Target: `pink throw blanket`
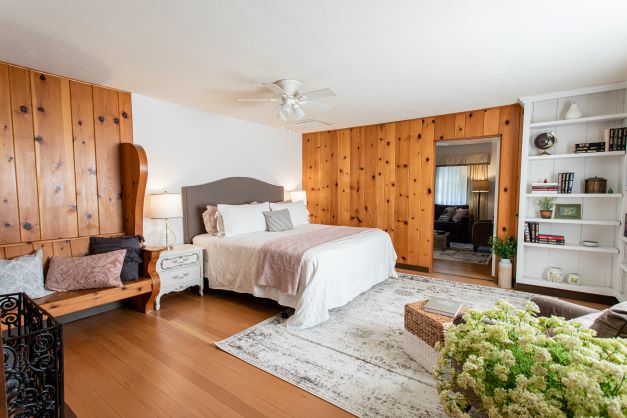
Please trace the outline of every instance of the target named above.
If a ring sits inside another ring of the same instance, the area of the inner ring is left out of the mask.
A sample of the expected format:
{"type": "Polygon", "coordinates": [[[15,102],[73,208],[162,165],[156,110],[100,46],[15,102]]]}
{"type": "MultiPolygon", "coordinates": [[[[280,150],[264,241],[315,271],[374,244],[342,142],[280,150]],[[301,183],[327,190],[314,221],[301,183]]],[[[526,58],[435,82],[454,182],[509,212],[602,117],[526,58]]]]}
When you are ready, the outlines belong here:
{"type": "Polygon", "coordinates": [[[299,283],[301,268],[301,263],[304,253],[308,250],[323,244],[344,239],[351,236],[373,230],[373,228],[367,228],[340,226],[332,226],[332,227],[295,235],[281,237],[265,243],[259,248],[261,252],[257,268],[257,277],[256,284],[271,287],[292,295],[296,294],[299,283]]]}

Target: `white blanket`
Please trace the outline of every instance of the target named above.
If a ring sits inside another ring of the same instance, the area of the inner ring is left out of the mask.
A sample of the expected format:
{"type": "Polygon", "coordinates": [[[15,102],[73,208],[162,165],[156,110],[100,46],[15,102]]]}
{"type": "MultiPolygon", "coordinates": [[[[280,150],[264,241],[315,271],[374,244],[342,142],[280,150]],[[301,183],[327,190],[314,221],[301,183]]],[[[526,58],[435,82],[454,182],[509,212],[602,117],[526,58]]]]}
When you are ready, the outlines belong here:
{"type": "Polygon", "coordinates": [[[287,327],[293,329],[307,328],[326,321],[329,317],[329,310],[346,304],[360,294],[389,277],[398,277],[395,270],[396,254],[388,234],[380,230],[371,231],[319,246],[307,251],[303,256],[299,286],[296,295],[292,296],[276,289],[255,285],[255,277],[259,255],[258,249],[263,243],[280,236],[305,233],[319,229],[321,225],[309,224],[299,226],[292,230],[281,232],[258,232],[226,238],[220,238],[205,234],[193,237],[193,243],[204,248],[204,270],[210,288],[234,291],[272,299],[282,305],[294,308],[295,312],[286,323],[287,327]]]}

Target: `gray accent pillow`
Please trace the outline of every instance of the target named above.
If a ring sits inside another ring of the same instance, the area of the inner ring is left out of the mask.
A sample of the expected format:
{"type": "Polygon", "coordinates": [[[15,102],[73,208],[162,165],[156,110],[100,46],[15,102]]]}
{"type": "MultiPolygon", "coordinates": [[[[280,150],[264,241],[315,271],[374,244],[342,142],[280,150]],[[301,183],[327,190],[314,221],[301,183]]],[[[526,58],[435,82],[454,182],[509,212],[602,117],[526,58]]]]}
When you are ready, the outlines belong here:
{"type": "Polygon", "coordinates": [[[291,217],[288,209],[282,209],[284,210],[272,211],[263,211],[266,220],[267,230],[271,232],[277,232],[289,230],[294,229],[291,217]]]}
{"type": "Polygon", "coordinates": [[[456,207],[447,207],[437,220],[440,222],[450,222],[453,217],[454,216],[457,209],[456,207]]]}
{"type": "Polygon", "coordinates": [[[589,328],[596,331],[599,338],[612,338],[616,337],[627,338],[627,301],[616,304],[601,312],[601,313],[592,324],[589,328]]]}
{"type": "Polygon", "coordinates": [[[31,255],[20,256],[10,260],[0,260],[0,294],[15,293],[23,292],[32,298],[37,298],[45,296],[51,293],[44,288],[43,261],[43,250],[41,248],[31,255]]]}

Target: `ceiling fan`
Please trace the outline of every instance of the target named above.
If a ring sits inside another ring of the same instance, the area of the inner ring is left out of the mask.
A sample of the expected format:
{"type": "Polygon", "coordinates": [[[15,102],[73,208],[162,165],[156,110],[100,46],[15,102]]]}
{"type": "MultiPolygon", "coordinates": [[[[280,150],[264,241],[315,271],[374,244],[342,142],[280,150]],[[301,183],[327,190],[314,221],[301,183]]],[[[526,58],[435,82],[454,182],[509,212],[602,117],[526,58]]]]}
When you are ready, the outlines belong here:
{"type": "Polygon", "coordinates": [[[314,119],[303,119],[305,115],[304,107],[316,108],[321,111],[326,111],[330,109],[330,105],[312,100],[313,99],[321,99],[336,96],[336,92],[332,89],[328,88],[306,92],[302,92],[303,84],[296,80],[281,79],[272,83],[261,83],[278,97],[270,98],[242,98],[237,100],[241,102],[275,102],[280,104],[275,109],[277,117],[283,121],[293,124],[300,124],[312,122],[316,122],[328,125],[328,123],[314,119]]]}

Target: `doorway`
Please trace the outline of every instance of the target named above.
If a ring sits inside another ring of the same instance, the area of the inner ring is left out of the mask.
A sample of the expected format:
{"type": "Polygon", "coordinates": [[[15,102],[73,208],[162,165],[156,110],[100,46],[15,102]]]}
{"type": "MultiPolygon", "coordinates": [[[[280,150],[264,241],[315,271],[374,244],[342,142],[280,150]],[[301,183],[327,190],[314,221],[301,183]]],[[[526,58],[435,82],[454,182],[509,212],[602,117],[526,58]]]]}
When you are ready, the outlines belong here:
{"type": "Polygon", "coordinates": [[[441,141],[436,143],[436,172],[435,177],[433,271],[439,273],[492,280],[495,276],[495,262],[488,243],[490,237],[496,234],[497,199],[500,152],[500,137],[469,140],[441,141]]]}

